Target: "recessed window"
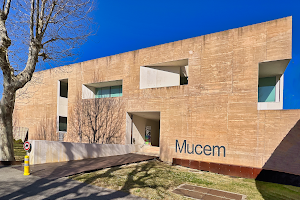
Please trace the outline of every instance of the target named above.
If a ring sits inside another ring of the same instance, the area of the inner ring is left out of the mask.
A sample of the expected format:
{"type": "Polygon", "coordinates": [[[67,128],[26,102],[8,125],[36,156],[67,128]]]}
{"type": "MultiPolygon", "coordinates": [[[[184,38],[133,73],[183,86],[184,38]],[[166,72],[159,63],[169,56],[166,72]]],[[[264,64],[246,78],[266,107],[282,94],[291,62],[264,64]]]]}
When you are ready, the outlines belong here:
{"type": "Polygon", "coordinates": [[[180,67],[180,85],[187,85],[188,83],[188,66],[182,66],[184,67],[180,67]]]}
{"type": "Polygon", "coordinates": [[[258,93],[258,102],[275,102],[276,100],[276,76],[272,77],[259,78],[258,93]]]}
{"type": "Polygon", "coordinates": [[[118,86],[112,86],[111,89],[111,97],[118,97],[122,96],[122,85],[118,86]]]}
{"type": "Polygon", "coordinates": [[[282,60],[270,61],[259,63],[258,89],[258,102],[257,109],[260,110],[278,110],[283,109],[283,90],[284,76],[284,72],[290,60],[288,59],[286,60],[282,60]]]}
{"type": "Polygon", "coordinates": [[[60,81],[60,97],[63,97],[68,98],[68,82],[66,81],[60,81]]]}
{"type": "Polygon", "coordinates": [[[183,85],[187,85],[188,83],[188,68],[189,70],[188,63],[188,59],[181,59],[183,60],[178,60],[167,62],[154,64],[140,67],[140,89],[152,88],[169,87],[183,85]]]}
{"type": "Polygon", "coordinates": [[[82,87],[82,97],[83,99],[102,98],[117,97],[121,97],[123,94],[123,89],[122,84],[123,86],[123,81],[121,80],[112,80],[114,81],[99,82],[95,83],[83,84],[82,87]]]}
{"type": "Polygon", "coordinates": [[[103,98],[114,97],[118,97],[122,96],[122,85],[118,85],[120,86],[115,86],[99,88],[96,88],[96,93],[95,98],[103,98]]]}
{"type": "Polygon", "coordinates": [[[63,131],[66,132],[67,130],[67,117],[65,117],[59,116],[59,131],[63,131]]]}

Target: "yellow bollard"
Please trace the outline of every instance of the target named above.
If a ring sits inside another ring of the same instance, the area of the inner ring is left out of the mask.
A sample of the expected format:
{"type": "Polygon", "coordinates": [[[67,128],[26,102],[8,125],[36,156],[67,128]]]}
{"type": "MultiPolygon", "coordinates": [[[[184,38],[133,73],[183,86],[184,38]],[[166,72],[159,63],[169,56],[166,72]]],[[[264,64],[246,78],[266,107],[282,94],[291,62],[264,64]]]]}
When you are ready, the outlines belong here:
{"type": "Polygon", "coordinates": [[[26,155],[24,161],[24,174],[25,176],[30,175],[29,164],[29,157],[30,156],[26,155]]]}

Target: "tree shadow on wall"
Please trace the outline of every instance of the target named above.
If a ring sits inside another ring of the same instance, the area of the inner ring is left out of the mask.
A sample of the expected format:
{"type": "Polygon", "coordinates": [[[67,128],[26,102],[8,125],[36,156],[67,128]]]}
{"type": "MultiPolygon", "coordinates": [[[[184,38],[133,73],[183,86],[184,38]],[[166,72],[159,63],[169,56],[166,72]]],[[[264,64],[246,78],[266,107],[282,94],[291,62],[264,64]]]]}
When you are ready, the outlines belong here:
{"type": "Polygon", "coordinates": [[[37,133],[33,138],[37,140],[43,140],[54,141],[58,141],[58,135],[56,132],[56,122],[52,119],[44,118],[42,119],[41,119],[38,126],[37,125],[36,133],[37,133]]]}
{"type": "Polygon", "coordinates": [[[278,198],[280,197],[273,196],[267,192],[268,188],[273,187],[270,183],[275,183],[294,186],[300,187],[300,119],[297,122],[280,143],[262,168],[262,170],[256,179],[256,186],[257,188],[265,199],[271,199],[278,198]]]}
{"type": "Polygon", "coordinates": [[[104,98],[82,99],[80,95],[77,95],[75,102],[71,110],[69,121],[68,133],[68,137],[71,138],[72,142],[76,141],[89,143],[112,144],[121,143],[122,132],[122,128],[124,124],[124,104],[122,100],[118,97],[110,98],[104,98]]]}

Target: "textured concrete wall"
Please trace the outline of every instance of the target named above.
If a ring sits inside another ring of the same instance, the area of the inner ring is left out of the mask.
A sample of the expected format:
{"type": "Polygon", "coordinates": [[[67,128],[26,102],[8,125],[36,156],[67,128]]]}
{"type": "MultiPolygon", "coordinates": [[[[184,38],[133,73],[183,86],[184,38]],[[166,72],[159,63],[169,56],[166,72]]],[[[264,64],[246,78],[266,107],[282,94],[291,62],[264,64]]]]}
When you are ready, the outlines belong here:
{"type": "MultiPolygon", "coordinates": [[[[258,92],[258,66],[259,62],[291,58],[292,30],[292,16],[267,22],[211,34],[147,48],[48,70],[35,73],[35,77],[43,80],[37,85],[32,82],[27,85],[28,91],[31,95],[28,99],[17,99],[16,106],[16,115],[19,119],[19,126],[29,127],[29,136],[32,140],[37,135],[36,128],[40,120],[44,118],[56,118],[57,80],[68,78],[69,90],[68,112],[72,111],[77,94],[82,92],[82,84],[123,79],[123,94],[122,99],[125,103],[124,108],[125,112],[154,111],[160,111],[160,156],[163,161],[171,162],[173,157],[210,162],[248,166],[261,168],[276,153],[285,152],[287,147],[277,150],[282,141],[289,136],[289,132],[299,120],[299,110],[289,110],[265,111],[257,110],[258,92]],[[156,88],[140,89],[140,67],[166,62],[173,61],[182,59],[189,59],[189,85],[156,88]],[[189,147],[193,145],[225,146],[226,150],[226,156],[211,156],[176,152],[176,139],[181,145],[185,139],[189,147]]],[[[126,125],[124,125],[120,143],[125,143],[126,125]]],[[[126,124],[126,114],[124,115],[124,124],[126,124]]],[[[75,141],[75,137],[68,140],[75,141]]],[[[297,166],[294,162],[290,165],[297,166]]]]}
{"type": "Polygon", "coordinates": [[[134,115],[133,114],[133,119],[132,134],[132,138],[136,139],[135,140],[135,144],[144,144],[145,138],[145,128],[147,120],[147,119],[134,115]]]}
{"type": "Polygon", "coordinates": [[[62,142],[39,140],[32,140],[30,141],[32,149],[29,155],[30,159],[30,165],[38,164],[56,162],[60,162],[74,160],[79,160],[89,158],[93,158],[109,156],[119,155],[137,152],[136,146],[134,145],[105,144],[98,144],[76,143],[62,142]]]}

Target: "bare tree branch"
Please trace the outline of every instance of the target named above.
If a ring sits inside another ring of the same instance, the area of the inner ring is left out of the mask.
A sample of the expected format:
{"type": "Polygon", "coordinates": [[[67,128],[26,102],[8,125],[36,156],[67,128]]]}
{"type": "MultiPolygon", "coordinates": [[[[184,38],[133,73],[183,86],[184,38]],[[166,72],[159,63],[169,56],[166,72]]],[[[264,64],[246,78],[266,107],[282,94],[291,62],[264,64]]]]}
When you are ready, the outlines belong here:
{"type": "Polygon", "coordinates": [[[30,21],[30,38],[32,43],[34,39],[34,31],[33,33],[34,29],[34,21],[35,5],[34,0],[31,0],[31,6],[30,21]]]}
{"type": "MultiPolygon", "coordinates": [[[[4,18],[2,19],[6,20],[10,10],[11,0],[7,0],[5,7],[3,8],[4,16],[3,15],[4,18]]],[[[4,2],[3,5],[4,7],[4,2]]]]}
{"type": "Polygon", "coordinates": [[[52,15],[55,7],[56,5],[56,1],[53,1],[52,4],[50,12],[47,17],[46,21],[43,26],[43,28],[41,32],[41,36],[43,36],[46,30],[52,15]]]}
{"type": "Polygon", "coordinates": [[[44,16],[45,12],[44,14],[45,10],[46,0],[42,0],[42,6],[41,8],[39,21],[38,26],[39,26],[38,31],[38,35],[41,35],[43,26],[43,20],[44,16]]]}
{"type": "Polygon", "coordinates": [[[3,0],[2,8],[1,12],[4,12],[5,6],[5,4],[6,0],[3,0]]]}
{"type": "Polygon", "coordinates": [[[39,29],[39,24],[40,26],[39,19],[40,21],[39,16],[39,5],[40,7],[39,3],[40,4],[39,0],[36,0],[36,17],[35,21],[36,25],[36,32],[35,30],[36,33],[35,34],[38,39],[39,35],[39,31],[38,33],[39,29]]]}
{"type": "Polygon", "coordinates": [[[87,16],[91,12],[94,2],[83,0],[4,0],[0,14],[0,67],[2,71],[3,87],[3,94],[0,103],[0,122],[4,127],[0,132],[0,149],[0,160],[13,160],[12,139],[12,115],[15,103],[16,93],[18,91],[18,98],[22,92],[26,93],[26,89],[21,89],[30,81],[37,66],[49,61],[51,65],[55,62],[61,62],[62,59],[67,58],[73,59],[78,53],[74,50],[85,42],[92,32],[92,20],[87,16]],[[13,13],[13,17],[9,17],[9,12],[13,13]]]}

